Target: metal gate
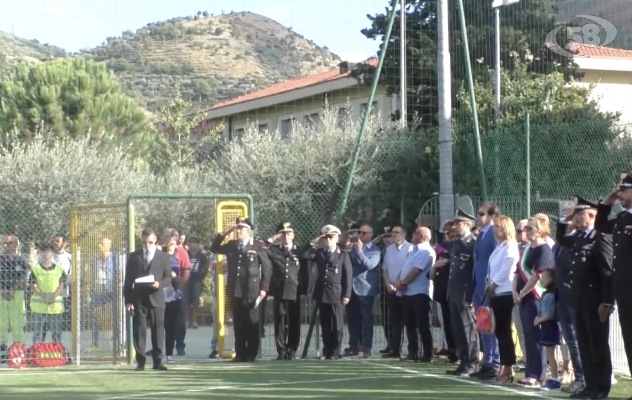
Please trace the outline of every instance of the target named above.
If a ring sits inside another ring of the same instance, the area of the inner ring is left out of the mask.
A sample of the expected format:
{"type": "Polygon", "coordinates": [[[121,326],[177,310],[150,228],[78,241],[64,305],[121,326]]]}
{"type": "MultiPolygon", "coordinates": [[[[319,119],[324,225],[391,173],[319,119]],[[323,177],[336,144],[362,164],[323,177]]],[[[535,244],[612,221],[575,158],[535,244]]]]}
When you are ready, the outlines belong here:
{"type": "Polygon", "coordinates": [[[71,210],[70,227],[70,238],[72,262],[70,301],[72,318],[72,337],[71,354],[78,365],[82,360],[97,361],[122,361],[126,359],[126,321],[123,304],[122,292],[127,254],[126,237],[127,230],[126,203],[118,203],[112,204],[98,203],[73,206],[71,210]]]}

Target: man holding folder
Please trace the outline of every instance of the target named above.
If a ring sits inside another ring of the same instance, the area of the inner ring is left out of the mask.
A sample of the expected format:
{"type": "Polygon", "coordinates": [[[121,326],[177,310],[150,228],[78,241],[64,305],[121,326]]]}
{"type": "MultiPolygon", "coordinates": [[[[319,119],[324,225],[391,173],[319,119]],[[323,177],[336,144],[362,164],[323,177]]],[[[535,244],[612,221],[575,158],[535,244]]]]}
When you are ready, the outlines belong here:
{"type": "Polygon", "coordinates": [[[171,285],[172,277],[170,258],[167,254],[156,248],[157,236],[154,230],[150,228],[145,228],[142,233],[143,248],[129,254],[126,268],[124,290],[124,295],[127,312],[133,316],[133,339],[136,355],[137,364],[136,371],[144,371],[146,359],[145,352],[147,325],[148,321],[151,332],[153,366],[153,370],[167,370],[162,363],[162,349],[165,341],[164,331],[165,298],[163,289],[171,285]]]}

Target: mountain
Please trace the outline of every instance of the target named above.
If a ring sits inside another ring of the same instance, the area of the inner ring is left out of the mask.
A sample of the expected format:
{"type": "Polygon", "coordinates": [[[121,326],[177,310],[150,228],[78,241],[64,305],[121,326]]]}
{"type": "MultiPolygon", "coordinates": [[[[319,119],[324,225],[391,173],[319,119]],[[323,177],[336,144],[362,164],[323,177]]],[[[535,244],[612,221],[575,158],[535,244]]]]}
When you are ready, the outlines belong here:
{"type": "Polygon", "coordinates": [[[112,69],[129,92],[144,106],[153,111],[175,94],[176,88],[180,87],[184,97],[204,106],[285,80],[333,68],[340,62],[339,57],[273,20],[257,14],[244,12],[213,16],[200,12],[196,16],[175,18],[164,22],[151,23],[135,32],[126,31],[119,37],[110,37],[101,45],[93,49],[82,50],[77,55],[105,62],[112,69]]]}
{"type": "Polygon", "coordinates": [[[29,40],[7,33],[0,31],[0,73],[9,66],[14,64],[19,61],[41,61],[50,59],[54,57],[64,57],[68,55],[64,50],[57,47],[46,44],[41,44],[36,40],[29,40]]]}

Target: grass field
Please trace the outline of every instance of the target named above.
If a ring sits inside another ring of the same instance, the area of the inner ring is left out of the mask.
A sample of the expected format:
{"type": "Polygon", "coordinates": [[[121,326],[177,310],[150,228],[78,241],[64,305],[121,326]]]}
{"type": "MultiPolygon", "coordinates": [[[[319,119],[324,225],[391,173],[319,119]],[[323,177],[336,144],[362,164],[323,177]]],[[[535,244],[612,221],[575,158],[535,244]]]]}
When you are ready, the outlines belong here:
{"type": "MultiPolygon", "coordinates": [[[[449,365],[441,361],[431,364],[418,364],[410,362],[389,361],[377,358],[366,361],[353,359],[336,361],[299,360],[292,362],[262,361],[252,364],[235,364],[223,361],[191,363],[170,366],[169,371],[153,371],[135,372],[131,366],[88,366],[53,369],[35,369],[19,371],[5,370],[0,371],[0,400],[115,400],[138,399],[154,400],[173,399],[177,400],[255,398],[292,399],[333,398],[357,400],[394,399],[463,400],[467,399],[510,400],[534,397],[543,399],[564,398],[566,394],[523,389],[515,385],[499,386],[471,379],[455,378],[444,374],[449,365]]],[[[626,399],[632,392],[632,386],[627,378],[619,378],[619,383],[614,386],[610,398],[626,399]]]]}

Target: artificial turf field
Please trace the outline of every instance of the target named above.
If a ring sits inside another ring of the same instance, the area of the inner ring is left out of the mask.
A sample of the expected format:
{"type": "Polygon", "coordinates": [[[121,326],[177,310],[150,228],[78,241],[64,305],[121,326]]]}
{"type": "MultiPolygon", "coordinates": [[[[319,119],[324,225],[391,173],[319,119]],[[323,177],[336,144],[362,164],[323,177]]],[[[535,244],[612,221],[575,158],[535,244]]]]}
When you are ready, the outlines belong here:
{"type": "MultiPolygon", "coordinates": [[[[473,379],[452,377],[445,374],[446,370],[454,367],[440,360],[432,364],[422,364],[373,358],[369,360],[347,359],[335,361],[302,360],[288,361],[259,361],[253,364],[239,364],[223,361],[195,362],[168,365],[169,370],[136,372],[129,365],[67,367],[55,369],[0,370],[0,400],[123,400],[127,399],[170,400],[259,398],[288,399],[334,398],[355,400],[396,399],[463,400],[467,399],[512,400],[530,398],[568,398],[565,393],[523,389],[514,384],[500,386],[473,379]]],[[[613,388],[610,399],[627,399],[632,393],[632,383],[628,378],[616,376],[619,381],[613,388]]]]}

